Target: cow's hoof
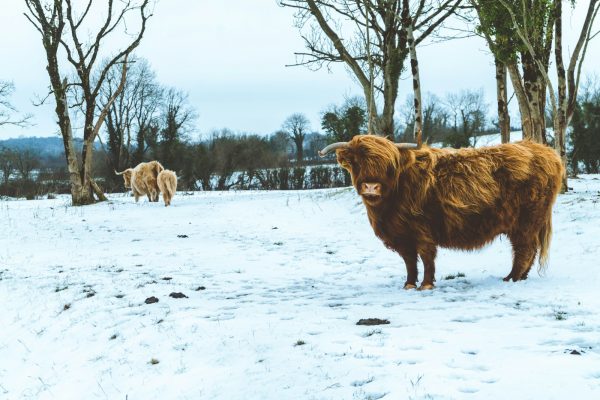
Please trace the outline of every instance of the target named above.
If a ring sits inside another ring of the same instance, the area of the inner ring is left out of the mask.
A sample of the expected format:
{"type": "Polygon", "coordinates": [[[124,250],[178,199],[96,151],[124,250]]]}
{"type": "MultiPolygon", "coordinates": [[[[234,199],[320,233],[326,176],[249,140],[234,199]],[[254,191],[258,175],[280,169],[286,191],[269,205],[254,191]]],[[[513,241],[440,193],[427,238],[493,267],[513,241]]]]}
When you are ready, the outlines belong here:
{"type": "Polygon", "coordinates": [[[434,285],[432,284],[423,284],[417,289],[420,291],[426,290],[430,290],[434,289],[434,285]]]}
{"type": "Polygon", "coordinates": [[[518,277],[516,277],[512,275],[509,275],[504,278],[503,279],[504,282],[508,282],[513,281],[511,282],[516,282],[527,279],[527,277],[526,275],[518,277]]]}
{"type": "Polygon", "coordinates": [[[409,283],[405,283],[404,288],[406,290],[415,289],[417,286],[415,284],[409,283]]]}

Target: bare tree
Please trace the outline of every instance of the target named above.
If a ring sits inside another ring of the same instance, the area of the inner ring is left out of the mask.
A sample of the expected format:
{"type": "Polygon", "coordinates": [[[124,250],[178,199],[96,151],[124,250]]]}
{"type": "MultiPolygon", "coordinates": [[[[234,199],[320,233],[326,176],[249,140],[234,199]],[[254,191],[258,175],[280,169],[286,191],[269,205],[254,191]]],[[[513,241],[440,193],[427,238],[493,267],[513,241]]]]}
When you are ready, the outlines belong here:
{"type": "Polygon", "coordinates": [[[16,166],[15,154],[13,150],[6,148],[0,148],[0,171],[2,172],[3,182],[4,186],[8,185],[11,176],[15,170],[16,166]]]}
{"type": "Polygon", "coordinates": [[[453,122],[453,127],[454,135],[450,138],[449,143],[455,147],[460,147],[475,146],[477,141],[477,136],[481,134],[485,128],[487,104],[485,104],[483,90],[478,91],[467,90],[457,93],[449,94],[446,99],[446,107],[453,122]]]}
{"type": "Polygon", "coordinates": [[[296,149],[296,159],[298,164],[302,164],[304,156],[303,153],[304,140],[310,129],[310,123],[304,114],[296,113],[289,116],[284,122],[281,129],[286,132],[290,139],[294,142],[296,149]]]}
{"type": "Polygon", "coordinates": [[[39,161],[33,153],[32,151],[25,149],[23,150],[18,150],[14,152],[15,169],[17,170],[22,180],[27,181],[31,180],[32,176],[31,175],[34,169],[40,165],[39,161]]]}
{"type": "Polygon", "coordinates": [[[187,139],[186,135],[193,130],[193,122],[197,119],[197,115],[193,107],[189,104],[188,95],[184,92],[175,88],[171,88],[166,91],[164,96],[161,115],[160,146],[160,153],[163,163],[169,168],[178,170],[182,167],[180,154],[182,145],[187,139]]]}
{"type": "MultiPolygon", "coordinates": [[[[148,142],[145,137],[151,132],[150,125],[157,125],[158,111],[163,95],[163,90],[156,81],[155,75],[146,59],[132,58],[123,90],[109,106],[105,122],[105,129],[107,136],[108,151],[110,155],[110,169],[120,170],[141,162],[148,147],[148,142]]],[[[99,112],[106,107],[119,87],[121,78],[120,65],[115,65],[109,71],[100,92],[98,106],[99,112]]]]}
{"type": "Polygon", "coordinates": [[[67,164],[71,185],[72,205],[82,205],[94,203],[94,193],[99,200],[105,200],[105,196],[92,177],[92,165],[93,144],[109,111],[109,107],[123,89],[126,79],[128,57],[139,44],[145,31],[147,21],[150,16],[149,7],[149,0],[124,0],[116,3],[112,0],[101,2],[87,1],[83,9],[78,12],[74,9],[72,0],[25,0],[28,11],[25,15],[41,35],[48,63],[47,70],[49,76],[51,92],[55,100],[59,126],[63,139],[67,164]],[[70,104],[69,89],[74,89],[80,94],[83,119],[83,145],[80,163],[74,145],[70,108],[78,104],[70,104]],[[102,67],[96,67],[101,48],[108,37],[119,29],[126,29],[130,42],[123,48],[115,52],[102,67]],[[117,64],[121,64],[122,70],[120,84],[105,106],[97,113],[97,103],[101,88],[111,68],[117,64]],[[65,50],[67,64],[74,68],[74,73],[71,83],[61,69],[65,64],[59,60],[59,47],[65,50]],[[89,15],[102,15],[103,11],[105,15],[102,25],[93,30],[89,26],[89,15]],[[138,14],[139,24],[136,34],[131,35],[135,25],[131,14],[138,14]]]}
{"type": "Polygon", "coordinates": [[[14,91],[14,86],[12,82],[0,81],[0,126],[7,125],[19,126],[20,127],[29,125],[32,116],[28,114],[14,118],[13,115],[19,112],[9,101],[9,98],[14,91]]]}
{"type": "Polygon", "coordinates": [[[150,146],[156,144],[158,137],[159,126],[158,128],[159,109],[164,96],[164,90],[156,81],[155,74],[150,69],[148,63],[142,63],[139,72],[139,85],[135,96],[136,100],[134,110],[135,139],[136,143],[135,151],[133,157],[133,165],[143,161],[145,153],[150,146]]]}
{"type": "Polygon", "coordinates": [[[281,5],[297,9],[296,24],[300,29],[307,51],[296,53],[298,60],[295,65],[304,65],[317,69],[332,63],[342,63],[349,68],[353,76],[361,86],[367,103],[367,114],[378,117],[373,125],[376,133],[394,137],[394,114],[400,76],[404,69],[404,63],[410,52],[407,28],[411,27],[414,32],[414,48],[438,28],[457,8],[462,0],[419,0],[407,18],[407,0],[278,0],[281,5]],[[383,104],[382,112],[378,113],[377,102],[379,98],[383,104]],[[404,13],[404,25],[401,17],[404,13]]]}

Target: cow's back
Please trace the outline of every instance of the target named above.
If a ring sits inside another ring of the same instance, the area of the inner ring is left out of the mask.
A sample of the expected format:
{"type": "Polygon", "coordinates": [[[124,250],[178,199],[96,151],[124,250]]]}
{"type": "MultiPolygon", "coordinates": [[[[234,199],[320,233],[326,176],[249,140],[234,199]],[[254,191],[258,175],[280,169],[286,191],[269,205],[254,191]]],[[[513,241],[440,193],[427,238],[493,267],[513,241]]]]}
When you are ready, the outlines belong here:
{"type": "Polygon", "coordinates": [[[431,240],[444,247],[467,249],[475,249],[485,245],[501,234],[509,234],[519,227],[523,219],[534,218],[545,213],[552,204],[559,190],[562,173],[562,166],[559,158],[554,151],[546,146],[528,141],[477,149],[464,149],[435,153],[434,174],[435,180],[430,189],[430,193],[423,207],[423,214],[409,219],[416,225],[426,225],[426,230],[421,226],[414,226],[410,228],[413,232],[425,232],[431,240]]]}

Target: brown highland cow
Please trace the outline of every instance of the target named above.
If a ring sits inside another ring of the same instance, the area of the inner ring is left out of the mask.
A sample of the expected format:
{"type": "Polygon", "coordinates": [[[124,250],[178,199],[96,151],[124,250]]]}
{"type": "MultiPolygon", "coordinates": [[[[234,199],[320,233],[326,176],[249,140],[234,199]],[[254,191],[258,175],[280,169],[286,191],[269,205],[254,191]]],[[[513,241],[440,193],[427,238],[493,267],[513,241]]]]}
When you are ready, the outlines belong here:
{"type": "Polygon", "coordinates": [[[174,195],[176,191],[177,185],[177,178],[175,173],[171,170],[165,169],[158,174],[157,180],[158,186],[163,195],[165,206],[169,206],[174,195]]]}
{"type": "Polygon", "coordinates": [[[124,182],[124,186],[131,189],[137,203],[139,197],[145,194],[150,202],[158,202],[159,188],[157,182],[157,177],[160,172],[164,170],[163,166],[157,161],[151,161],[149,162],[143,162],[139,164],[134,168],[129,168],[124,171],[120,172],[115,171],[115,174],[123,176],[124,182]]]}
{"type": "Polygon", "coordinates": [[[435,279],[435,259],[438,246],[456,249],[471,250],[483,247],[499,235],[506,234],[513,247],[513,270],[503,279],[516,281],[526,279],[537,253],[541,269],[546,265],[551,235],[552,206],[560,189],[563,170],[560,158],[550,147],[528,141],[476,149],[438,149],[408,144],[396,144],[383,137],[368,135],[357,135],[349,142],[335,143],[326,147],[321,154],[337,149],[337,161],[350,172],[353,184],[366,207],[369,220],[376,234],[388,248],[400,253],[406,265],[407,277],[404,289],[416,288],[418,256],[424,264],[424,277],[419,289],[433,289],[435,279]]]}

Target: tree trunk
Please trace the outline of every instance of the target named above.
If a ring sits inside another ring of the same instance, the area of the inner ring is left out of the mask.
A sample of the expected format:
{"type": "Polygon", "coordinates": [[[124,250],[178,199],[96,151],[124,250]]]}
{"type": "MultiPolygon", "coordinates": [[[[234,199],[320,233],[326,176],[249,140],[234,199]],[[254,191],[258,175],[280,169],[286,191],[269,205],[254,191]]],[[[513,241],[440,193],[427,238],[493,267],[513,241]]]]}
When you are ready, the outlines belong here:
{"type": "Polygon", "coordinates": [[[531,120],[531,125],[532,131],[527,133],[530,135],[526,137],[524,131],[524,139],[528,139],[538,143],[544,143],[545,139],[545,117],[544,113],[545,107],[545,93],[546,87],[545,80],[535,62],[527,52],[523,52],[521,55],[523,70],[523,86],[526,98],[526,105],[528,109],[531,120]]]}
{"type": "Polygon", "coordinates": [[[557,0],[555,7],[555,54],[558,84],[558,105],[554,118],[555,150],[559,153],[564,169],[561,192],[562,194],[568,190],[566,168],[567,170],[566,137],[566,133],[568,122],[567,110],[568,106],[567,93],[566,74],[562,54],[562,4],[561,0],[557,0]]]}
{"type": "MultiPolygon", "coordinates": [[[[413,34],[413,30],[412,19],[408,18],[406,29],[407,33],[408,45],[410,53],[411,72],[413,79],[413,91],[415,115],[414,131],[413,129],[414,139],[419,147],[422,141],[422,127],[423,123],[422,102],[420,83],[420,78],[415,41],[413,34]]],[[[407,0],[405,0],[406,7],[408,7],[407,0]]]]}
{"type": "Polygon", "coordinates": [[[301,139],[296,138],[294,141],[295,141],[296,151],[296,157],[298,165],[302,164],[303,162],[303,138],[301,139]]]}
{"type": "MultiPolygon", "coordinates": [[[[70,183],[71,183],[71,193],[73,205],[78,205],[89,204],[85,202],[87,198],[84,193],[85,192],[80,174],[79,164],[76,153],[73,139],[71,123],[68,108],[66,95],[67,87],[67,82],[65,78],[62,83],[57,83],[54,90],[56,101],[56,112],[59,117],[59,125],[62,135],[70,183]]],[[[51,75],[51,81],[60,81],[57,71],[54,80],[51,75]]]]}
{"type": "Polygon", "coordinates": [[[505,64],[495,57],[496,76],[497,96],[498,122],[501,135],[501,143],[510,143],[510,117],[508,111],[507,81],[507,68],[505,64]]]}
{"type": "Polygon", "coordinates": [[[528,106],[527,97],[524,90],[520,72],[519,71],[516,63],[507,64],[507,68],[518,104],[521,117],[521,123],[523,135],[523,139],[532,137],[534,128],[531,113],[528,106]]]}
{"type": "Polygon", "coordinates": [[[393,60],[390,58],[384,66],[383,83],[383,108],[381,116],[378,119],[378,123],[376,126],[376,134],[384,136],[388,136],[391,140],[395,140],[394,117],[395,107],[398,91],[398,78],[401,71],[401,66],[398,65],[398,60],[393,60]]]}

